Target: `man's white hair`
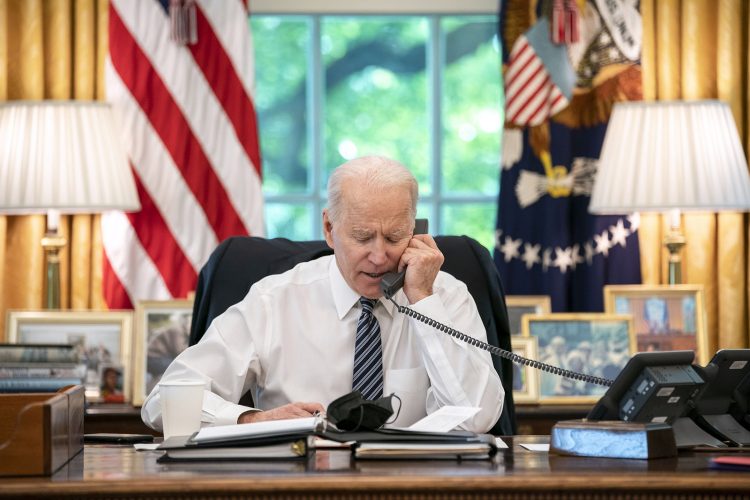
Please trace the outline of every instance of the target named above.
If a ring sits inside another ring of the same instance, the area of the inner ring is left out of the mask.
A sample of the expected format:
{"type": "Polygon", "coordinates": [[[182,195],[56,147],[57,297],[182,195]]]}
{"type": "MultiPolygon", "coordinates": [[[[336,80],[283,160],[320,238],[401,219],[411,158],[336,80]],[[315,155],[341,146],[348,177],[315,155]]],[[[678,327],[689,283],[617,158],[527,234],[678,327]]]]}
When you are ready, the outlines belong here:
{"type": "Polygon", "coordinates": [[[368,191],[380,191],[398,187],[406,187],[409,191],[411,198],[411,219],[415,219],[418,194],[418,184],[412,173],[402,164],[389,158],[380,156],[363,156],[346,162],[335,169],[330,176],[328,183],[328,217],[330,221],[337,221],[342,213],[343,193],[343,182],[350,179],[369,188],[368,191]]]}

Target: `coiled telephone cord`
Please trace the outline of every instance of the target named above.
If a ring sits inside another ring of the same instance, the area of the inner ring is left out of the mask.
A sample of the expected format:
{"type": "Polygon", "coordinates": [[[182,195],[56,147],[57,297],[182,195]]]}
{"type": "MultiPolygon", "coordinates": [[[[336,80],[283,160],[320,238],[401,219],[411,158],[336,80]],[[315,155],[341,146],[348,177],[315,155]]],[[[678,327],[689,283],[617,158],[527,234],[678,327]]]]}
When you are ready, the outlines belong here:
{"type": "Polygon", "coordinates": [[[536,360],[525,358],[514,353],[491,345],[460,332],[450,327],[421,314],[408,307],[400,305],[394,301],[392,297],[387,297],[401,313],[406,315],[446,333],[462,341],[487,351],[499,357],[503,358],[520,365],[524,365],[556,375],[597,385],[609,387],[613,384],[613,380],[580,373],[550,365],[536,360]]]}

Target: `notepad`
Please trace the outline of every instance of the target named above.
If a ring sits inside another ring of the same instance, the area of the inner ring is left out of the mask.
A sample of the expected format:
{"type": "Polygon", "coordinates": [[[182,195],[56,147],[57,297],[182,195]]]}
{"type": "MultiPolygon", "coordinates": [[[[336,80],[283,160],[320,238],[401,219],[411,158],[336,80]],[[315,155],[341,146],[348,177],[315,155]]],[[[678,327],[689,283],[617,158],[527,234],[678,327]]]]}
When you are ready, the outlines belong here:
{"type": "Polygon", "coordinates": [[[307,418],[289,419],[210,427],[203,428],[190,438],[190,443],[198,445],[211,443],[234,442],[248,438],[281,436],[303,434],[311,434],[322,429],[323,425],[322,419],[318,417],[309,417],[307,418]]]}
{"type": "Polygon", "coordinates": [[[750,457],[740,456],[719,456],[711,459],[710,465],[712,469],[728,470],[743,471],[750,472],[750,457]]]}

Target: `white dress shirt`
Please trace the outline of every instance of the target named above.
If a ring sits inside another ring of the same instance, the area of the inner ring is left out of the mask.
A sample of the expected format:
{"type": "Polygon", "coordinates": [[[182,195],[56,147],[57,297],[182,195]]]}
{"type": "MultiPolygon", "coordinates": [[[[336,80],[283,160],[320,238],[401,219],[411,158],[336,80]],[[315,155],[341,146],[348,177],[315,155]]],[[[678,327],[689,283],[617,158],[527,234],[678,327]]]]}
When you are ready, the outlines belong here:
{"type": "MultiPolygon", "coordinates": [[[[203,425],[235,424],[239,416],[250,408],[235,403],[249,390],[258,409],[270,409],[294,402],[320,402],[325,408],[333,400],[351,391],[356,327],[361,308],[358,295],[346,283],[332,255],[298,265],[286,273],[267,277],[254,285],[245,298],[214,320],[199,343],[182,352],[163,374],[162,381],[196,378],[206,381],[202,419],[203,425]]],[[[463,424],[463,428],[477,432],[487,432],[501,415],[504,390],[489,353],[462,342],[399,312],[390,301],[382,298],[375,304],[374,313],[380,324],[383,350],[384,396],[394,393],[401,399],[401,409],[393,426],[407,426],[446,405],[480,407],[481,411],[463,424]]],[[[486,333],[475,304],[464,283],[441,271],[435,281],[432,295],[410,306],[414,310],[485,342],[486,333]]],[[[161,431],[161,405],[158,386],[148,395],[142,409],[142,420],[151,427],[161,431]]],[[[401,289],[393,298],[398,304],[409,305],[401,289]]]]}

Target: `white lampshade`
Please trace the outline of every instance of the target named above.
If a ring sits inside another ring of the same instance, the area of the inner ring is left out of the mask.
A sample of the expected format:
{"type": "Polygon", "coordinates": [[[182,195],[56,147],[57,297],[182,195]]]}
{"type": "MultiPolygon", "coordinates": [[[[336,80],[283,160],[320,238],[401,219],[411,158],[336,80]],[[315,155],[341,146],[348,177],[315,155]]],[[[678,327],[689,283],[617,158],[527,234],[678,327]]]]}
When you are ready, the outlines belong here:
{"type": "Polygon", "coordinates": [[[0,105],[0,213],[29,213],[55,211],[66,213],[95,213],[116,209],[131,211],[141,209],[134,181],[127,157],[122,147],[110,105],[101,102],[79,101],[10,101],[0,105]]]}
{"type": "Polygon", "coordinates": [[[609,214],[635,212],[664,212],[673,210],[692,211],[747,211],[750,207],[750,177],[746,159],[729,105],[719,101],[658,101],[654,102],[623,102],[615,105],[611,116],[601,152],[589,208],[592,213],[609,214]]]}

